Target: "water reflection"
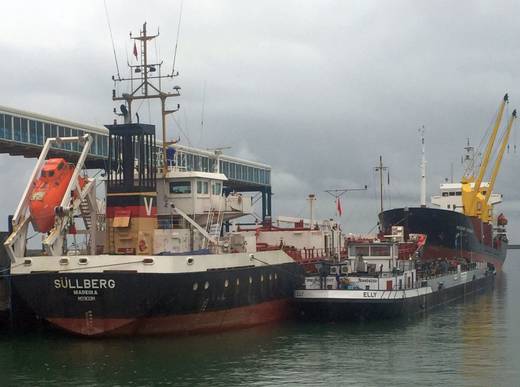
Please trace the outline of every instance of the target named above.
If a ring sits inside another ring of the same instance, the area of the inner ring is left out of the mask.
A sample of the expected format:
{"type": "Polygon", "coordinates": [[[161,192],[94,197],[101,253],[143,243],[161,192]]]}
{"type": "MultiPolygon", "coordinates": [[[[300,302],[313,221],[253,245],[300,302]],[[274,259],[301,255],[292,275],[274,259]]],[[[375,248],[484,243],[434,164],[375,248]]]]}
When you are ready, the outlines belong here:
{"type": "MultiPolygon", "coordinates": [[[[38,344],[38,348],[32,348],[34,357],[40,359],[31,365],[30,376],[33,381],[38,380],[39,384],[56,383],[67,385],[97,383],[110,385],[117,384],[149,385],[152,379],[155,383],[170,383],[192,385],[197,381],[208,384],[223,371],[222,364],[227,370],[239,366],[252,354],[275,353],[280,342],[279,326],[266,326],[254,329],[215,335],[179,338],[171,337],[162,338],[102,339],[88,340],[55,334],[51,336],[43,335],[27,336],[18,342],[17,350],[11,353],[11,358],[5,360],[12,365],[27,363],[31,359],[24,358],[34,344],[38,344]]],[[[11,374],[13,382],[28,382],[26,368],[6,370],[11,374]]]]}
{"type": "Polygon", "coordinates": [[[504,299],[500,296],[505,296],[506,274],[502,273],[496,279],[494,292],[489,292],[480,296],[475,298],[472,302],[465,302],[460,309],[461,319],[461,324],[459,324],[459,330],[460,334],[463,339],[463,360],[461,369],[461,373],[468,384],[473,385],[492,384],[495,379],[496,362],[501,362],[502,353],[500,349],[497,345],[497,335],[500,335],[504,319],[503,310],[504,299]]]}
{"type": "Polygon", "coordinates": [[[422,317],[410,320],[397,320],[366,323],[288,323],[214,335],[179,338],[168,337],[158,338],[104,339],[88,340],[55,334],[39,334],[16,336],[0,335],[0,374],[4,375],[5,385],[201,385],[208,386],[297,384],[302,385],[470,385],[517,385],[519,380],[520,348],[520,307],[517,296],[520,292],[520,253],[515,261],[510,255],[510,264],[506,265],[506,274],[497,278],[495,291],[476,297],[469,297],[463,302],[452,304],[422,317]]]}

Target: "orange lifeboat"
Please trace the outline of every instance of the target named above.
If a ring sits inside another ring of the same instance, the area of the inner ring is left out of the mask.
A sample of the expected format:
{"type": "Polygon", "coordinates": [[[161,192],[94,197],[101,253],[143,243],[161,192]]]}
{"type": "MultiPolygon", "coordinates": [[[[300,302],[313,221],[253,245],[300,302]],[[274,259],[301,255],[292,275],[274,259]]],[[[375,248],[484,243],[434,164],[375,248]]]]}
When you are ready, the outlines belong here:
{"type": "MultiPolygon", "coordinates": [[[[51,230],[54,224],[55,212],[55,208],[60,205],[74,171],[74,166],[68,163],[62,158],[47,159],[42,169],[40,177],[35,183],[31,194],[29,208],[33,222],[33,226],[37,232],[45,233],[51,230]]],[[[84,186],[84,180],[80,177],[80,186],[84,186]]]]}

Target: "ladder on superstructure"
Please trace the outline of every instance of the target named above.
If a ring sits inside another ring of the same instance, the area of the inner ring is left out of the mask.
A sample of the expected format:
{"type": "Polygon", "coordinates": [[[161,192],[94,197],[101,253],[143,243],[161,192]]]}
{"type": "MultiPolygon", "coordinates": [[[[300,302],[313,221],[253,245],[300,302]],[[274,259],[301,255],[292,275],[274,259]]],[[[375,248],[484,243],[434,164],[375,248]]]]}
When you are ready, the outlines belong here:
{"type": "MultiPolygon", "coordinates": [[[[212,236],[218,245],[220,239],[223,219],[223,212],[221,208],[222,204],[219,204],[219,208],[216,209],[212,207],[209,211],[206,226],[206,230],[210,236],[212,236]],[[214,220],[216,215],[216,221],[214,220]]],[[[206,247],[210,242],[206,239],[202,247],[206,247]]]]}

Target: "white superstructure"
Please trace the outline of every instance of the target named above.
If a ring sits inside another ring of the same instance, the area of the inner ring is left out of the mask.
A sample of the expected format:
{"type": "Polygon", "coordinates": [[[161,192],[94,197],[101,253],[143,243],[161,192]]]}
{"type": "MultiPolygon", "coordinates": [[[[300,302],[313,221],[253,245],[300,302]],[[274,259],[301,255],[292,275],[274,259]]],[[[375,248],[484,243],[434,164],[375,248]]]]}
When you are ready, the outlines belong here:
{"type": "MultiPolygon", "coordinates": [[[[462,183],[444,183],[440,185],[440,195],[432,195],[431,200],[432,204],[443,209],[455,211],[463,213],[462,194],[462,183]]],[[[494,205],[502,202],[502,194],[492,193],[490,197],[489,204],[494,205]]],[[[489,186],[489,182],[483,182],[481,185],[481,190],[484,195],[489,186]]],[[[475,183],[471,183],[472,188],[475,183]]]]}

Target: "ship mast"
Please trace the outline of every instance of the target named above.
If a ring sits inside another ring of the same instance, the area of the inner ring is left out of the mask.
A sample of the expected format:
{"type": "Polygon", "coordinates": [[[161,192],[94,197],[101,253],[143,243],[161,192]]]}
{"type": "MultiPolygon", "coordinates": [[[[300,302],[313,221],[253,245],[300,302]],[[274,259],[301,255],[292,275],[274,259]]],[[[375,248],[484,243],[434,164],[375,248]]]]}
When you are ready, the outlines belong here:
{"type": "Polygon", "coordinates": [[[425,130],[423,125],[421,129],[420,128],[422,147],[421,172],[421,187],[420,206],[422,207],[426,207],[426,168],[425,147],[425,143],[424,134],[425,130]]]}
{"type": "Polygon", "coordinates": [[[383,166],[382,158],[381,154],[379,160],[379,165],[374,168],[375,172],[379,172],[380,188],[380,213],[384,212],[383,211],[383,172],[388,170],[388,167],[383,166]]]}
{"type": "Polygon", "coordinates": [[[134,41],[134,54],[139,64],[134,65],[128,64],[130,71],[130,76],[126,78],[118,76],[113,76],[114,86],[112,93],[112,101],[124,101],[127,105],[121,105],[121,114],[124,118],[124,123],[132,123],[132,104],[134,100],[160,99],[161,103],[162,133],[162,166],[163,176],[167,174],[166,151],[168,144],[166,136],[166,116],[179,110],[180,106],[178,103],[176,108],[168,110],[166,104],[168,98],[180,96],[180,86],[173,86],[173,92],[167,92],[162,90],[162,80],[175,77],[179,74],[173,70],[171,74],[163,75],[161,73],[163,61],[156,63],[149,63],[148,52],[148,43],[159,36],[159,31],[154,35],[148,35],[147,28],[147,23],[145,22],[138,36],[134,36],[130,32],[130,39],[134,41]],[[130,92],[117,95],[116,90],[116,83],[130,82],[130,92]],[[140,58],[138,59],[137,43],[139,43],[140,49],[140,58]],[[137,87],[133,88],[136,83],[137,87]]]}

